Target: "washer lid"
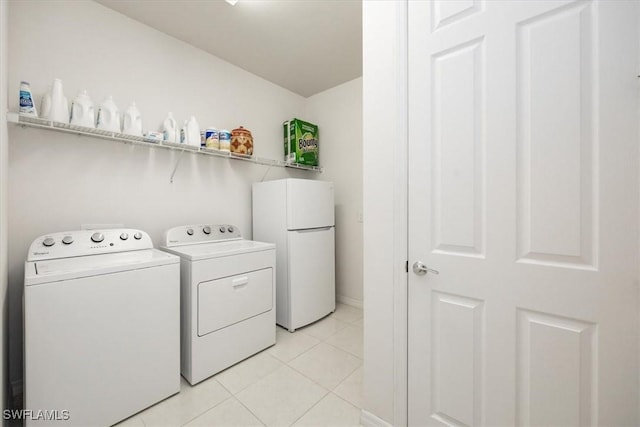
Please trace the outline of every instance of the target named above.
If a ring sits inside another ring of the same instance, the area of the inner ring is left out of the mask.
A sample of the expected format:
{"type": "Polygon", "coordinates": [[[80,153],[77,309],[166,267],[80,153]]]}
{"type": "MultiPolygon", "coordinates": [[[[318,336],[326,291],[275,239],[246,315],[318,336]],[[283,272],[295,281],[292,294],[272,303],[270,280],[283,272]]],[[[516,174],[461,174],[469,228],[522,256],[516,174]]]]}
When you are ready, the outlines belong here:
{"type": "Polygon", "coordinates": [[[25,286],[44,283],[120,272],[171,264],[179,264],[179,258],[155,249],[143,250],[77,257],[25,262],[25,286]]]}
{"type": "Polygon", "coordinates": [[[162,250],[175,254],[181,257],[192,261],[233,255],[252,252],[276,249],[274,244],[248,240],[233,240],[214,243],[189,245],[169,248],[163,247],[162,250]]]}

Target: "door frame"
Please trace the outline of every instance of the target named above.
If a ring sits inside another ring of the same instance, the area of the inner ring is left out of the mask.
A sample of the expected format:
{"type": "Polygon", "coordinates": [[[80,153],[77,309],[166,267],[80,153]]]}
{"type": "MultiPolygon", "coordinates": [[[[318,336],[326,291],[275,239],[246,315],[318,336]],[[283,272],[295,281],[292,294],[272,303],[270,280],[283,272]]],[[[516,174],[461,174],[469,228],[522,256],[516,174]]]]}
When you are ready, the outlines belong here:
{"type": "Polygon", "coordinates": [[[408,251],[409,215],[408,183],[409,179],[408,156],[409,142],[408,121],[409,117],[408,90],[409,79],[408,70],[409,61],[408,54],[408,13],[409,5],[408,0],[402,0],[398,5],[396,42],[398,49],[396,63],[398,79],[396,92],[397,130],[395,134],[399,136],[399,142],[396,153],[396,160],[394,166],[394,186],[395,190],[394,200],[394,266],[394,326],[394,426],[408,426],[408,420],[408,313],[409,263],[408,251]]]}
{"type": "Polygon", "coordinates": [[[396,153],[394,159],[394,192],[393,196],[394,204],[394,265],[393,302],[394,367],[394,426],[408,426],[408,352],[409,348],[408,337],[408,289],[409,285],[408,222],[409,205],[408,192],[408,158],[409,142],[408,121],[409,117],[408,102],[408,86],[409,82],[408,67],[409,63],[408,52],[408,14],[409,4],[408,0],[403,0],[396,3],[397,15],[395,42],[397,49],[395,60],[396,74],[400,77],[396,83],[396,95],[393,106],[397,116],[395,122],[396,128],[393,134],[398,135],[398,144],[394,148],[396,153]]]}

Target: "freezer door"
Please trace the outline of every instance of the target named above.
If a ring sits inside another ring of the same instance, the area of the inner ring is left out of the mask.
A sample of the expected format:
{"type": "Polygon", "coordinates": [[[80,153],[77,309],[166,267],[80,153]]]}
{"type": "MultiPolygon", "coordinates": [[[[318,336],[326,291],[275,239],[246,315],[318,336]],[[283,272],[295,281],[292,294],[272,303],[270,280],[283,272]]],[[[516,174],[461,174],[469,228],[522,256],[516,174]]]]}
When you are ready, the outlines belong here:
{"type": "Polygon", "coordinates": [[[327,315],[335,310],[335,267],[334,244],[334,227],[329,227],[323,229],[292,231],[288,232],[289,281],[291,323],[288,329],[293,330],[313,322],[327,315]]]}
{"type": "Polygon", "coordinates": [[[295,179],[289,179],[287,182],[287,226],[288,230],[296,230],[325,227],[334,225],[334,188],[333,183],[322,181],[295,179]]]}

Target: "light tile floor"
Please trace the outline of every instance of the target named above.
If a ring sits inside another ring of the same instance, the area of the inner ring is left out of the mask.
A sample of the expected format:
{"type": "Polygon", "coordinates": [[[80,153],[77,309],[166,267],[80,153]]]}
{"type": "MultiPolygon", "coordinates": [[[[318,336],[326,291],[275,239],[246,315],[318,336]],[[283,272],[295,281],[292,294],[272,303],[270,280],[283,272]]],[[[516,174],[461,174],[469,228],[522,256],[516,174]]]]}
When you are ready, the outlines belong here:
{"type": "Polygon", "coordinates": [[[362,309],[338,303],[335,312],[321,320],[298,330],[292,334],[278,326],[276,337],[276,345],[257,354],[195,386],[191,386],[182,378],[181,392],[120,423],[118,427],[200,426],[359,426],[360,412],[362,404],[362,309]]]}

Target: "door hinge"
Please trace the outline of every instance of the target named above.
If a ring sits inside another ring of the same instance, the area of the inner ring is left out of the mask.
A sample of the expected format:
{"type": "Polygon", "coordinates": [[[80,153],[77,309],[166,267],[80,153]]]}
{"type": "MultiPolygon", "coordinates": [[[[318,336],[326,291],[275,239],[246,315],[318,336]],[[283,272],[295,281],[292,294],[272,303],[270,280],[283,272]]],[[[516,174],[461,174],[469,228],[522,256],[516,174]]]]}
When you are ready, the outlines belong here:
{"type": "Polygon", "coordinates": [[[408,272],[408,259],[405,264],[405,272],[409,273],[408,272]]]}

